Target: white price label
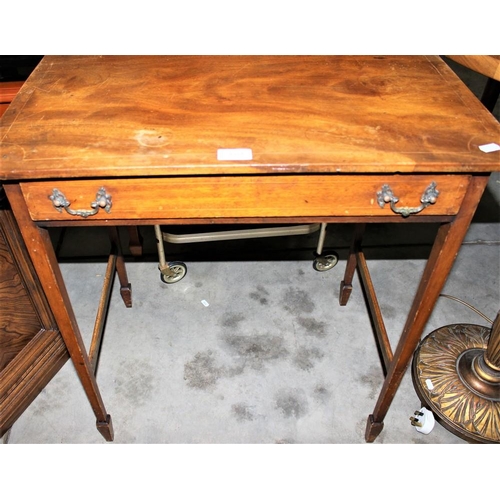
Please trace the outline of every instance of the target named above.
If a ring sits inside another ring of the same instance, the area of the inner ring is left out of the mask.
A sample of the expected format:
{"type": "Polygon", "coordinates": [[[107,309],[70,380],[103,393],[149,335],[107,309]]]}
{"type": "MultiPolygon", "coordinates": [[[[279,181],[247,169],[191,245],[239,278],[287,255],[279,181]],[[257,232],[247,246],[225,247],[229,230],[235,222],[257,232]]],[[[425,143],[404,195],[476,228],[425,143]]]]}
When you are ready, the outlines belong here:
{"type": "Polygon", "coordinates": [[[252,160],[253,156],[252,149],[248,148],[228,148],[224,149],[217,149],[217,159],[221,161],[248,160],[252,160]]]}
{"type": "Polygon", "coordinates": [[[500,151],[500,145],[499,145],[495,143],[490,143],[488,144],[487,144],[479,146],[479,149],[484,152],[487,153],[498,151],[500,151]]]}

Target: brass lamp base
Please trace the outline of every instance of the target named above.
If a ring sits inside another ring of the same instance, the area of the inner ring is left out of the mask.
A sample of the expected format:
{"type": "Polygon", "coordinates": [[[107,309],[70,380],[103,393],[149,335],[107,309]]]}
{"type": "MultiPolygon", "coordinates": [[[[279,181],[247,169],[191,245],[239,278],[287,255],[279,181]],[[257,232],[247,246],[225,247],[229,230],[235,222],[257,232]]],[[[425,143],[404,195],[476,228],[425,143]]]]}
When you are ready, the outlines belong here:
{"type": "Polygon", "coordinates": [[[490,329],[482,326],[469,324],[455,324],[439,328],[423,339],[414,354],[412,368],[412,376],[415,389],[422,403],[432,411],[439,422],[452,433],[471,443],[500,443],[500,373],[484,360],[490,338],[490,329]]]}

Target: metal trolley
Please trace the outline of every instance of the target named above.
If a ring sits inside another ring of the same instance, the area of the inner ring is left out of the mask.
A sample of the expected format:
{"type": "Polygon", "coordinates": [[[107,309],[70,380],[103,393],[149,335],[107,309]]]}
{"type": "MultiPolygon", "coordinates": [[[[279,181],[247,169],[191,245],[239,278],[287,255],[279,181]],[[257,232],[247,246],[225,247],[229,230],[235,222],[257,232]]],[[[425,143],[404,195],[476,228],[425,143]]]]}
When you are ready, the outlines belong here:
{"type": "Polygon", "coordinates": [[[167,262],[165,256],[164,241],[175,244],[244,239],[311,234],[319,230],[319,237],[312,268],[322,273],[331,269],[338,263],[338,256],[337,252],[331,252],[326,255],[322,255],[326,232],[327,223],[307,224],[272,227],[262,227],[258,226],[252,229],[243,229],[207,232],[184,234],[176,234],[163,232],[160,225],[155,225],[154,227],[158,251],[160,276],[161,281],[168,284],[173,284],[183,279],[187,271],[187,265],[183,262],[177,261],[167,262]]]}

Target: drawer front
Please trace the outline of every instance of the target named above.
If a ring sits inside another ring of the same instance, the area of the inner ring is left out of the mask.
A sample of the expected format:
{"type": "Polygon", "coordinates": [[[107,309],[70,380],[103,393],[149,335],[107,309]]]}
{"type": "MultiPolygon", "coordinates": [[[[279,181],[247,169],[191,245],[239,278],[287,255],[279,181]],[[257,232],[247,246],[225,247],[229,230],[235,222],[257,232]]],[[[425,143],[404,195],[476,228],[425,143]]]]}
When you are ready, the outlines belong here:
{"type": "Polygon", "coordinates": [[[464,196],[471,176],[465,175],[383,175],[379,176],[361,175],[266,175],[264,176],[188,177],[117,179],[73,181],[28,182],[21,185],[32,219],[36,221],[60,221],[80,219],[117,220],[152,219],[175,219],[269,217],[386,216],[402,217],[392,211],[388,203],[380,207],[377,195],[384,185],[388,185],[393,194],[400,200],[394,206],[420,207],[422,194],[433,181],[439,193],[436,202],[419,212],[426,215],[456,215],[464,196]],[[92,204],[98,200],[97,192],[103,187],[110,203],[105,208],[93,208],[92,204]],[[56,208],[53,203],[57,198],[60,204],[69,204],[66,208],[56,208]],[[60,193],[59,198],[53,194],[55,188],[60,193]]]}

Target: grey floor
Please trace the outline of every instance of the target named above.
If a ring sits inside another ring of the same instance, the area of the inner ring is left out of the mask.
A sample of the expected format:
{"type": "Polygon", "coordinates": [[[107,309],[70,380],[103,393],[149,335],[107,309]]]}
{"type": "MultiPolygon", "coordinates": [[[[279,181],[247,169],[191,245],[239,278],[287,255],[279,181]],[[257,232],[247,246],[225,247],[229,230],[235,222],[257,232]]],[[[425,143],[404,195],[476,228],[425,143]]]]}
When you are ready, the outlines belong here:
{"type": "MultiPolygon", "coordinates": [[[[336,250],[341,258],[336,268],[320,274],[311,266],[317,235],[237,242],[165,246],[170,260],[183,260],[189,269],[184,280],[169,286],[159,280],[152,227],[142,228],[146,254],[143,259],[128,258],[127,267],[133,290],[133,308],[125,309],[116,287],[113,291],[97,377],[107,410],[113,417],[116,443],[247,443],[363,444],[366,420],[373,409],[384,377],[358,279],[347,307],[338,306],[338,289],[343,275],[352,226],[332,226],[328,228],[327,248],[336,250]]],[[[428,227],[375,225],[368,228],[364,246],[392,344],[396,345],[436,228],[428,227]]],[[[500,175],[493,176],[443,292],[469,303],[493,320],[500,305],[500,175]]],[[[95,419],[72,365],[69,361],[23,414],[2,442],[11,444],[66,443],[105,443],[95,427],[95,419]]],[[[52,232],[61,260],[61,266],[84,338],[89,342],[105,267],[100,246],[106,239],[105,233],[69,230],[52,232]]],[[[437,423],[430,435],[419,434],[410,424],[409,417],[421,407],[408,370],[385,420],[385,427],[375,444],[462,444],[466,443],[437,423]]],[[[425,334],[450,323],[465,322],[490,326],[472,310],[455,301],[441,297],[425,329],[425,334]]],[[[485,81],[457,66],[457,71],[478,96],[485,81]]],[[[498,103],[494,114],[499,117],[498,103]]]]}

